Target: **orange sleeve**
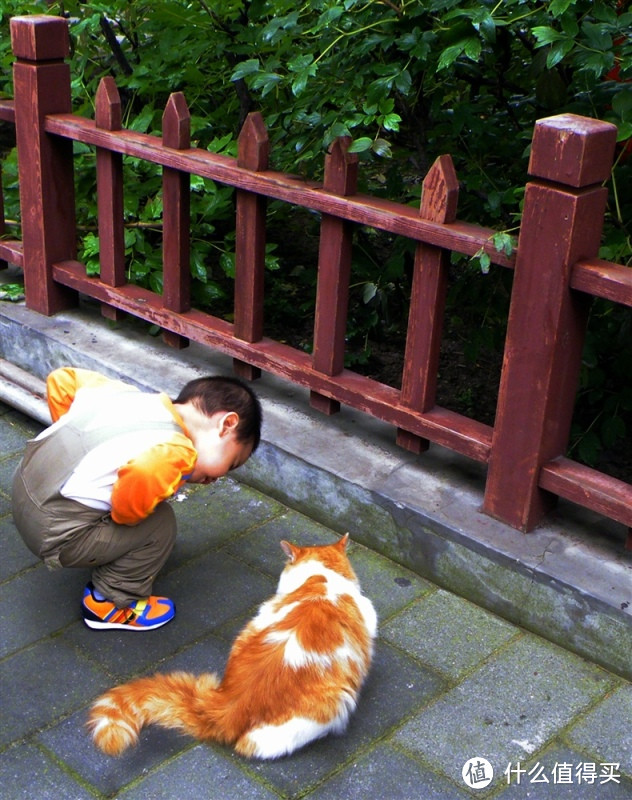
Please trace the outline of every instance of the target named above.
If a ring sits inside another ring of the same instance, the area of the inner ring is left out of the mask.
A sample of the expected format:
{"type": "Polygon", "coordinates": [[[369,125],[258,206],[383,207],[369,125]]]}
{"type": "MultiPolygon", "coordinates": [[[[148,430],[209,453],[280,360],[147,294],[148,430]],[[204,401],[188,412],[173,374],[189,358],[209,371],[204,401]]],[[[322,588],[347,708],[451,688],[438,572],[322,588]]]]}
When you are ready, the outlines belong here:
{"type": "Polygon", "coordinates": [[[50,373],[47,379],[47,400],[53,422],[55,422],[68,411],[78,390],[85,387],[99,388],[109,386],[126,386],[121,382],[108,378],[97,372],[85,369],[68,367],[61,367],[50,373]]]}
{"type": "Polygon", "coordinates": [[[111,517],[118,524],[132,525],[136,524],[151,514],[159,502],[172,496],[180,487],[195,465],[197,458],[197,453],[186,436],[178,436],[169,442],[158,444],[128,462],[119,469],[117,480],[113,487],[111,517]]]}

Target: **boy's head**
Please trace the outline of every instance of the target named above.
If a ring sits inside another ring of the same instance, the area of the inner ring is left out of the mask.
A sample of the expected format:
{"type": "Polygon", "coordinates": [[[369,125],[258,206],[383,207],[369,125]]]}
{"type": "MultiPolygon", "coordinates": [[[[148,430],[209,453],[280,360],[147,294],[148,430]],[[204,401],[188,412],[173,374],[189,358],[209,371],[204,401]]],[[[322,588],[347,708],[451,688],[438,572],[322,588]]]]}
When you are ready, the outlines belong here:
{"type": "Polygon", "coordinates": [[[235,428],[235,437],[241,443],[251,445],[251,452],[255,451],[260,442],[262,418],[261,405],[256,395],[247,385],[237,378],[222,376],[211,376],[192,380],[187,383],[173,402],[177,404],[192,404],[196,409],[207,417],[211,417],[219,412],[232,412],[238,416],[238,422],[235,428]]]}

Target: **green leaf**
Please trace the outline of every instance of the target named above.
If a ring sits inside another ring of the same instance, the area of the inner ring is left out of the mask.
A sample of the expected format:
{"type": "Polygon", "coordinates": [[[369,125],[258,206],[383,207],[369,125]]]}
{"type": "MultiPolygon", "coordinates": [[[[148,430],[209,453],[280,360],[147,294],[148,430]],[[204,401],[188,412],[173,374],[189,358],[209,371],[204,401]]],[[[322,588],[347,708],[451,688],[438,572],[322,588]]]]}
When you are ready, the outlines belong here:
{"type": "Polygon", "coordinates": [[[234,278],[235,276],[235,253],[223,252],[220,257],[220,264],[225,274],[229,277],[234,278]]]}
{"type": "Polygon", "coordinates": [[[616,93],[612,100],[612,109],[620,116],[622,120],[632,119],[632,86],[629,86],[616,93]]]}
{"type": "Polygon", "coordinates": [[[391,157],[392,153],[391,147],[389,142],[382,138],[378,137],[373,141],[371,149],[377,155],[383,157],[391,157]]]}
{"type": "Polygon", "coordinates": [[[363,300],[364,304],[368,304],[376,295],[378,290],[376,285],[372,282],[368,282],[364,284],[363,295],[363,300]]]}
{"type": "Polygon", "coordinates": [[[632,122],[625,121],[618,124],[617,126],[618,130],[617,139],[618,142],[622,142],[626,141],[632,137],[632,122]]]}
{"type": "Polygon", "coordinates": [[[365,152],[371,149],[373,143],[373,139],[369,137],[361,137],[360,139],[354,140],[348,149],[348,153],[358,153],[365,152]]]}
{"type": "Polygon", "coordinates": [[[393,113],[384,116],[381,120],[381,123],[385,130],[398,131],[401,118],[398,114],[393,113]]]}
{"type": "Polygon", "coordinates": [[[288,61],[287,65],[290,72],[301,72],[305,70],[313,63],[314,59],[313,54],[301,54],[288,61]]]}
{"type": "Polygon", "coordinates": [[[264,97],[275,88],[282,80],[282,76],[277,73],[271,72],[259,72],[252,82],[253,89],[262,89],[262,96],[264,97]]]}
{"type": "Polygon", "coordinates": [[[586,21],[582,25],[581,29],[586,38],[588,46],[593,49],[604,51],[612,48],[613,44],[612,37],[608,31],[602,24],[596,24],[586,21]]]}
{"type": "Polygon", "coordinates": [[[575,45],[574,40],[565,40],[554,43],[547,56],[546,66],[550,70],[560,62],[572,50],[575,45]]]}
{"type": "Polygon", "coordinates": [[[513,252],[515,244],[514,237],[505,232],[500,232],[495,234],[492,238],[495,247],[498,252],[504,252],[505,255],[510,256],[513,252]]]}
{"type": "Polygon", "coordinates": [[[571,4],[574,4],[575,0],[552,0],[549,6],[549,10],[552,15],[557,18],[563,15],[567,10],[571,4]]]}
{"type": "Polygon", "coordinates": [[[450,67],[464,51],[464,44],[460,41],[459,43],[448,47],[441,53],[437,67],[437,71],[450,67]]]}
{"type": "Polygon", "coordinates": [[[407,95],[411,89],[412,83],[412,77],[409,71],[405,69],[398,73],[394,81],[395,88],[403,95],[407,95]]]}
{"type": "Polygon", "coordinates": [[[486,276],[489,272],[491,264],[491,259],[489,255],[485,252],[481,252],[478,258],[481,271],[486,276]]]}
{"type": "Polygon", "coordinates": [[[256,58],[249,59],[239,64],[233,72],[230,79],[233,82],[246,77],[246,76],[254,74],[258,72],[260,68],[260,61],[256,58]]]}
{"type": "Polygon", "coordinates": [[[469,37],[465,42],[464,51],[466,56],[473,61],[478,61],[481,53],[482,47],[482,43],[478,37],[469,37]]]}
{"type": "Polygon", "coordinates": [[[536,47],[540,47],[555,43],[566,38],[566,35],[548,26],[535,26],[531,32],[535,37],[537,42],[536,47]]]}

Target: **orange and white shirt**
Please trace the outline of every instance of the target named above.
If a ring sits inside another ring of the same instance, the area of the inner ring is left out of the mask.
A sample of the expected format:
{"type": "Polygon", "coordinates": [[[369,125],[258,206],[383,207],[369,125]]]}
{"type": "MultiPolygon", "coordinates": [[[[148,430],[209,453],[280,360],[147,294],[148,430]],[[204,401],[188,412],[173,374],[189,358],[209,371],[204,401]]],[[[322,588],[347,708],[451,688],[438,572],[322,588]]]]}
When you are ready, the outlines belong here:
{"type": "Polygon", "coordinates": [[[94,371],[72,368],[60,368],[50,374],[47,381],[48,404],[54,424],[37,437],[47,436],[59,427],[80,419],[82,431],[102,430],[106,433],[103,440],[84,455],[60,489],[60,495],[109,514],[116,523],[134,525],[147,517],[160,502],[172,496],[188,478],[197,460],[197,453],[182,420],[169,398],[164,394],[148,394],[120,381],[107,378],[94,371]]]}

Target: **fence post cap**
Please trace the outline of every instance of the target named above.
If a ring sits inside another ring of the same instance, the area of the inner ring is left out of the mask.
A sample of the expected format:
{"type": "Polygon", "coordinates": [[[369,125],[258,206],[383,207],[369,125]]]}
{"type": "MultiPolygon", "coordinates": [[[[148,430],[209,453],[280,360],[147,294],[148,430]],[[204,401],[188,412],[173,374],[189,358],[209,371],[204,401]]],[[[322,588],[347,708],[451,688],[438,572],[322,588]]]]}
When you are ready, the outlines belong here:
{"type": "Polygon", "coordinates": [[[70,50],[68,23],[66,18],[48,15],[13,16],[10,21],[11,37],[13,53],[17,58],[32,61],[63,60],[69,56],[70,50]]]}
{"type": "Polygon", "coordinates": [[[608,179],[610,174],[617,134],[617,126],[606,122],[569,113],[546,118],[536,121],[528,170],[530,175],[578,188],[600,183],[608,179]]]}

